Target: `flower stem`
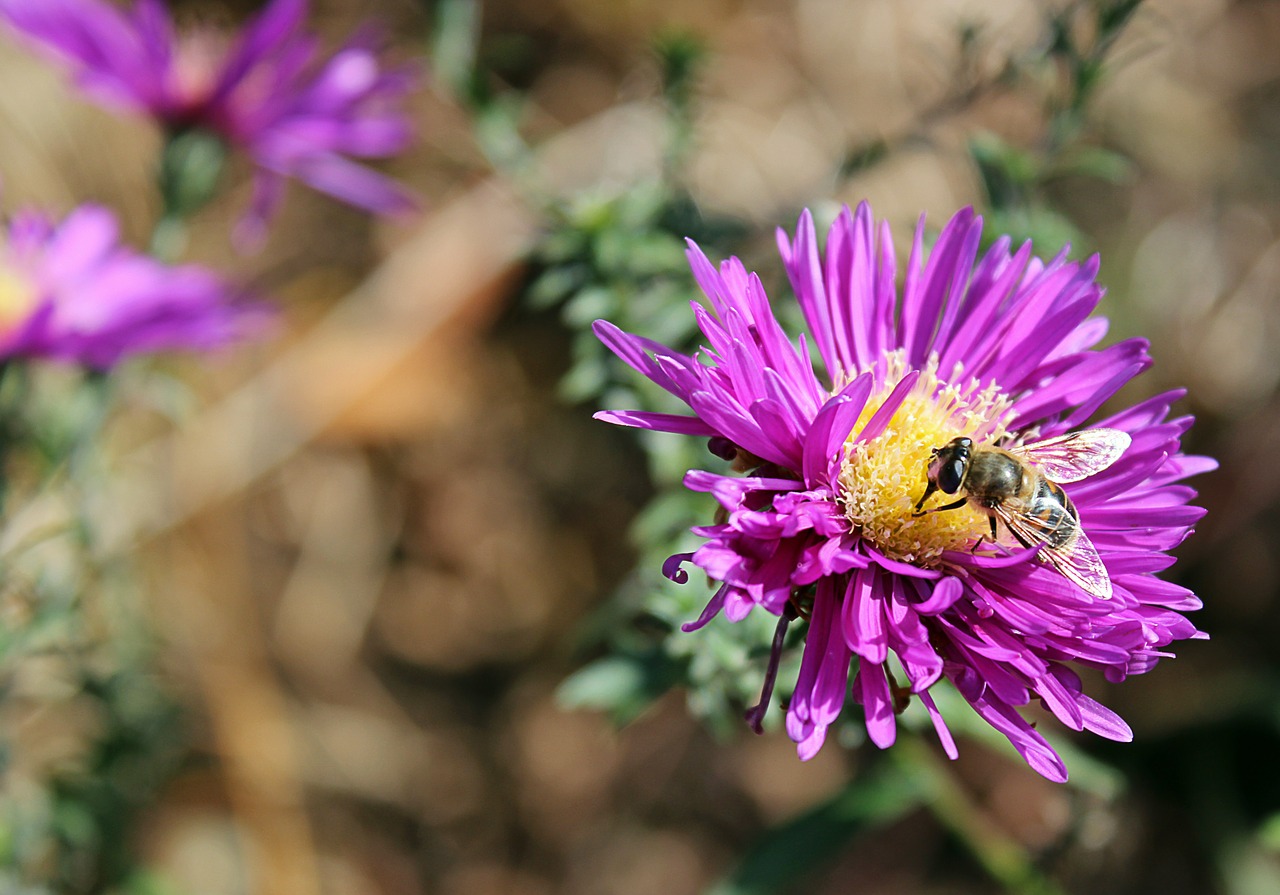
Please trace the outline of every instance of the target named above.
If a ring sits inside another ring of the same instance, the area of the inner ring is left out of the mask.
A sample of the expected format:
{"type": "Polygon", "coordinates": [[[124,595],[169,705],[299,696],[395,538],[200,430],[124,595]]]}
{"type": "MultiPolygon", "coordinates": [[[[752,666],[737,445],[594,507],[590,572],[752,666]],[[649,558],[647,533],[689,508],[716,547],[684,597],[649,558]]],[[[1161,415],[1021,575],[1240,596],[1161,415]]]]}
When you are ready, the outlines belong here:
{"type": "Polygon", "coordinates": [[[185,253],[188,237],[186,222],[183,217],[167,213],[158,220],[152,232],[149,247],[149,253],[159,260],[168,263],[174,263],[185,253]]]}
{"type": "Polygon", "coordinates": [[[153,232],[150,248],[153,255],[165,262],[175,261],[185,250],[187,239],[186,221],[216,195],[221,183],[227,152],[226,144],[219,135],[197,128],[170,132],[162,153],[157,173],[157,184],[161,195],[164,211],[153,232]]]}

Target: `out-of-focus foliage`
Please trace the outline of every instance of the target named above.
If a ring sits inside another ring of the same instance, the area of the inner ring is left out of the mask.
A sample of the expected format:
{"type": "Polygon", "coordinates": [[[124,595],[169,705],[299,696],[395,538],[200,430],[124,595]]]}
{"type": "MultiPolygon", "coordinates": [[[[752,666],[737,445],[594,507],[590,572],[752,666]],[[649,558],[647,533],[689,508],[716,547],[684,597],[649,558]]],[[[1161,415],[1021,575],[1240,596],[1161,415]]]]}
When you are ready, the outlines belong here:
{"type": "MultiPolygon", "coordinates": [[[[1123,0],[1113,3],[1076,3],[1047,14],[1044,43],[1036,54],[1009,59],[1002,75],[1013,84],[1040,85],[1045,113],[1041,136],[1033,147],[1014,146],[989,131],[974,135],[968,148],[986,194],[982,209],[992,224],[988,234],[1008,234],[1016,240],[1029,237],[1038,246],[1080,245],[1084,236],[1065,213],[1055,210],[1051,189],[1054,184],[1076,178],[1091,178],[1119,184],[1133,174],[1132,161],[1120,151],[1099,144],[1089,125],[1089,106],[1107,72],[1108,54],[1139,6],[1141,0],[1123,0]]],[[[963,39],[967,46],[981,37],[968,32],[963,39]]]]}
{"type": "Polygon", "coordinates": [[[100,448],[122,396],[145,401],[182,387],[161,373],[153,386],[120,370],[110,376],[10,362],[0,383],[0,414],[4,419],[5,531],[0,544],[4,573],[3,636],[0,640],[0,721],[4,731],[0,819],[0,885],[22,892],[144,892],[149,884],[133,858],[132,830],[184,753],[180,709],[153,669],[156,651],[136,597],[136,571],[122,558],[103,554],[98,540],[104,521],[103,487],[112,472],[100,448]]]}

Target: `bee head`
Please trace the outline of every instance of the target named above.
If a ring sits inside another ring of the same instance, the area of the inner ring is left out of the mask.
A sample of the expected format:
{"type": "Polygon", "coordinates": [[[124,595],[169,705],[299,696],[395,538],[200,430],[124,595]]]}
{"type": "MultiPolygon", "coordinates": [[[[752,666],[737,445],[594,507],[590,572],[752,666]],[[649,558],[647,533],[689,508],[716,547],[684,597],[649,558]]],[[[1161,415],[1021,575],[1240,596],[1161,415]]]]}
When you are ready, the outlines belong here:
{"type": "Polygon", "coordinates": [[[968,469],[973,443],[969,437],[958,437],[942,447],[933,449],[933,459],[928,468],[928,480],[936,484],[937,488],[946,494],[954,494],[960,489],[968,469]]]}

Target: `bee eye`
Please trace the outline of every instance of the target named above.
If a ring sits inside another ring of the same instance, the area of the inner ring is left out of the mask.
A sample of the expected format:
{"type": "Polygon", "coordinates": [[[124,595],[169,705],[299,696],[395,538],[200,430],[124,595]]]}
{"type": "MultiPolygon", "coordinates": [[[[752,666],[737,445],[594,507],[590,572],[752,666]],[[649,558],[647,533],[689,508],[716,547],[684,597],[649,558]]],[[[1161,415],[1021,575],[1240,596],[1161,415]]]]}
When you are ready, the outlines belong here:
{"type": "Polygon", "coordinates": [[[958,491],[964,478],[965,470],[965,462],[958,458],[943,464],[938,471],[936,482],[939,489],[945,493],[951,494],[958,491]]]}

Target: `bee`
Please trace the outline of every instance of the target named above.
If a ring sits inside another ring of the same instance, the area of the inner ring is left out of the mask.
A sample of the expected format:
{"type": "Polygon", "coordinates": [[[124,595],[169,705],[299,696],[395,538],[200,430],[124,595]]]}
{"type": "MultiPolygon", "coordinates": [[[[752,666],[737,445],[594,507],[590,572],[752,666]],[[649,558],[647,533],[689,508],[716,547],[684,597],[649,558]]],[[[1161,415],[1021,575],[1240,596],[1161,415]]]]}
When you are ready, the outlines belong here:
{"type": "Polygon", "coordinates": [[[1039,555],[1066,577],[1091,595],[1108,600],[1113,594],[1108,572],[1080,524],[1078,511],[1061,486],[1096,474],[1112,465],[1132,443],[1129,434],[1115,429],[1095,428],[1009,448],[974,443],[972,438],[959,437],[934,450],[926,471],[927,485],[913,515],[952,510],[970,503],[989,518],[992,543],[997,542],[997,519],[1024,548],[1043,546],[1039,555]],[[926,511],[920,508],[935,491],[962,495],[958,501],[926,511]]]}

